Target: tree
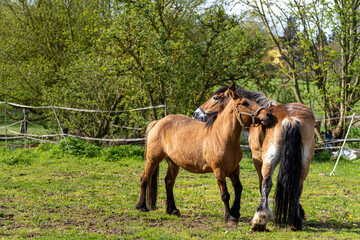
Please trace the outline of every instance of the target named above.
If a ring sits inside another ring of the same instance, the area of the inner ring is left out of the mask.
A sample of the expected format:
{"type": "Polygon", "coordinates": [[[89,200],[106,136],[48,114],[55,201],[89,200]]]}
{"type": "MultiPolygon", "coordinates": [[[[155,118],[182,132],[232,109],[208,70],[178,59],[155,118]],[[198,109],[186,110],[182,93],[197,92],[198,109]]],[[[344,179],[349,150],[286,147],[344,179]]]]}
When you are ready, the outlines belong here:
{"type": "Polygon", "coordinates": [[[340,137],[344,134],[345,122],[344,117],[360,99],[359,78],[359,63],[358,59],[360,47],[359,38],[359,23],[360,17],[358,13],[359,1],[335,1],[331,3],[327,1],[295,1],[289,0],[281,4],[260,0],[262,1],[245,1],[262,20],[268,31],[269,36],[278,48],[286,64],[279,68],[285,78],[291,81],[291,86],[298,102],[307,102],[311,107],[314,99],[318,102],[324,112],[324,117],[329,118],[341,117],[328,122],[328,127],[332,129],[335,137],[340,137]],[[277,27],[281,28],[285,31],[284,23],[288,22],[288,16],[294,17],[297,21],[298,32],[292,31],[296,35],[297,43],[293,44],[279,34],[277,27]],[[328,30],[335,34],[334,40],[329,44],[325,36],[328,30]],[[315,86],[316,92],[311,91],[315,86]]]}
{"type": "MultiPolygon", "coordinates": [[[[181,113],[188,114],[205,100],[214,87],[232,82],[238,82],[244,85],[251,83],[262,86],[261,80],[268,77],[261,73],[264,66],[261,62],[266,47],[263,33],[248,31],[239,17],[226,14],[223,6],[218,4],[208,5],[206,0],[140,0],[136,1],[126,0],[117,1],[107,0],[53,0],[18,1],[2,0],[0,7],[1,20],[0,57],[0,77],[5,80],[0,83],[2,90],[0,98],[19,103],[35,105],[54,105],[85,109],[95,109],[108,112],[93,114],[58,110],[60,121],[67,132],[93,137],[122,135],[122,131],[112,130],[111,125],[143,127],[151,120],[160,118],[165,114],[163,109],[153,109],[147,112],[130,112],[115,115],[115,111],[166,104],[177,107],[167,109],[167,113],[181,113]]],[[[53,112],[38,112],[39,115],[53,117],[53,112]]]]}
{"type": "MultiPolygon", "coordinates": [[[[165,103],[179,107],[180,111],[187,112],[200,104],[213,87],[223,83],[227,83],[243,79],[256,78],[262,52],[262,39],[260,35],[251,36],[245,32],[240,20],[234,16],[227,15],[223,7],[216,5],[207,8],[201,11],[197,11],[206,1],[127,1],[120,6],[114,18],[114,23],[109,33],[114,37],[114,43],[118,48],[118,52],[126,55],[130,78],[138,83],[143,92],[141,103],[149,101],[152,106],[165,103]]],[[[153,118],[158,118],[157,113],[154,109],[153,118]]]]}

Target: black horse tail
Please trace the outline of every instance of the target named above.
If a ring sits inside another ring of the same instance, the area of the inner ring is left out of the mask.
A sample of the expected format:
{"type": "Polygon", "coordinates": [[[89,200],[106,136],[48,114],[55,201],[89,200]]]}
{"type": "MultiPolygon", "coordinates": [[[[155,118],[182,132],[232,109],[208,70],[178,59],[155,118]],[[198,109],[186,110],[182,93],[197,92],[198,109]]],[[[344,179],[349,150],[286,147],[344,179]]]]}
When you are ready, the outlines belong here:
{"type": "Polygon", "coordinates": [[[281,158],[278,176],[277,186],[275,195],[276,199],[275,206],[275,222],[279,225],[288,225],[292,228],[298,230],[302,229],[303,224],[304,212],[299,202],[302,189],[300,182],[302,167],[302,139],[300,130],[301,122],[295,118],[287,118],[282,123],[284,128],[283,141],[284,145],[281,154],[281,158]]]}
{"type": "MultiPolygon", "coordinates": [[[[156,208],[158,183],[159,171],[159,167],[158,165],[154,172],[147,187],[147,204],[150,210],[155,210],[156,208]]],[[[145,134],[145,152],[144,157],[146,162],[147,146],[147,139],[149,131],[155,126],[158,121],[159,120],[155,120],[155,121],[150,122],[147,127],[145,134]]]]}

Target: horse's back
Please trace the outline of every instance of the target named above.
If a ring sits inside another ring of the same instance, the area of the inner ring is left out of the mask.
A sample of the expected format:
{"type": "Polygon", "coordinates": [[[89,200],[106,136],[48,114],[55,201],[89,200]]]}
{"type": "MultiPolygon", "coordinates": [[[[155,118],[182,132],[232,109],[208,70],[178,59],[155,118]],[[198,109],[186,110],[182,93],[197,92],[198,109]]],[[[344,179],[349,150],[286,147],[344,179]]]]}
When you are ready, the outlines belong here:
{"type": "Polygon", "coordinates": [[[289,103],[287,104],[283,104],[275,106],[270,109],[272,114],[276,116],[278,122],[280,122],[287,118],[290,119],[297,119],[303,124],[307,123],[315,125],[315,118],[313,113],[311,109],[305,105],[300,103],[289,103]]]}
{"type": "Polygon", "coordinates": [[[203,122],[197,121],[188,117],[184,115],[176,114],[172,114],[174,115],[168,115],[160,120],[157,121],[153,131],[155,131],[163,136],[173,135],[180,131],[180,132],[185,130],[189,128],[190,129],[199,129],[203,128],[205,124],[203,122]]]}

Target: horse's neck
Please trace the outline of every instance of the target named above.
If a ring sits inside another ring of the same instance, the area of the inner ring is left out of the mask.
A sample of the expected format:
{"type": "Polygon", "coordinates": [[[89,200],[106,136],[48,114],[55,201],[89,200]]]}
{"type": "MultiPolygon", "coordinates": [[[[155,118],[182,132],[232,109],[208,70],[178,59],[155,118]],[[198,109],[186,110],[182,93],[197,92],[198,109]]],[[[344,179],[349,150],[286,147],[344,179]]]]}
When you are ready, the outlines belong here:
{"type": "Polygon", "coordinates": [[[217,137],[222,139],[224,141],[228,141],[232,142],[236,141],[240,141],[240,137],[242,129],[242,128],[236,115],[238,114],[235,111],[234,107],[230,102],[225,108],[218,116],[211,130],[217,137]]]}

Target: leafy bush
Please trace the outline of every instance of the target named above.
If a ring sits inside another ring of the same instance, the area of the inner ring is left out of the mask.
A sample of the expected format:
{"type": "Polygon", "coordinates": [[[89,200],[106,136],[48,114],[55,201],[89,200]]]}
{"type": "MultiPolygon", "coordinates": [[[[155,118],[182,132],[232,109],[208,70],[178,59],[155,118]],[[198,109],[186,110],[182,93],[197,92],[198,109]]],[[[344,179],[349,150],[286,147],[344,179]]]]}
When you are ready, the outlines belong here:
{"type": "Polygon", "coordinates": [[[7,165],[24,164],[31,164],[32,161],[35,156],[32,150],[30,149],[23,149],[19,150],[15,150],[17,151],[10,150],[6,156],[6,157],[1,160],[4,163],[9,164],[7,165]]]}
{"type": "Polygon", "coordinates": [[[3,162],[11,165],[20,163],[27,164],[31,163],[32,159],[38,158],[51,159],[59,159],[63,158],[65,154],[70,154],[74,156],[79,157],[91,158],[96,157],[102,157],[105,161],[114,162],[118,161],[123,158],[143,158],[145,150],[143,146],[137,145],[121,145],[107,148],[103,148],[95,144],[90,143],[83,140],[72,138],[67,138],[68,143],[70,148],[70,153],[68,151],[67,145],[64,139],[57,144],[45,143],[41,143],[38,147],[31,149],[21,149],[15,150],[7,149],[4,147],[0,147],[0,158],[3,162]]]}
{"type": "MultiPolygon", "coordinates": [[[[355,127],[351,128],[351,129],[349,133],[348,139],[359,138],[360,138],[360,128],[356,128],[355,127]]],[[[349,142],[345,144],[347,145],[346,146],[350,148],[357,149],[359,149],[360,147],[360,143],[358,142],[349,142]]]]}
{"type": "Polygon", "coordinates": [[[320,152],[316,152],[314,156],[313,160],[321,162],[329,161],[332,157],[332,154],[330,152],[326,151],[322,151],[320,152]]]}
{"type": "MultiPolygon", "coordinates": [[[[51,158],[54,159],[59,159],[63,157],[65,152],[61,144],[62,143],[56,144],[46,143],[42,143],[36,148],[36,152],[40,154],[46,154],[46,156],[51,158]]],[[[67,147],[66,150],[67,152],[67,147]]],[[[66,144],[65,145],[66,147],[66,144]]]]}
{"type": "MultiPolygon", "coordinates": [[[[70,150],[70,154],[75,156],[82,157],[88,157],[90,158],[99,156],[101,152],[101,147],[100,147],[96,145],[80,139],[71,138],[67,138],[67,141],[69,145],[70,150]]],[[[67,145],[64,139],[59,144],[60,149],[62,149],[62,151],[68,151],[67,146],[67,145]]]]}
{"type": "Polygon", "coordinates": [[[112,147],[105,149],[104,149],[102,154],[104,157],[105,161],[115,162],[120,160],[121,158],[125,158],[125,157],[129,158],[138,157],[143,157],[144,155],[145,150],[143,146],[135,145],[120,145],[118,146],[112,147]]]}
{"type": "Polygon", "coordinates": [[[42,142],[43,143],[40,143],[36,149],[36,151],[41,152],[45,152],[50,150],[53,149],[54,145],[54,144],[42,142]]]}

